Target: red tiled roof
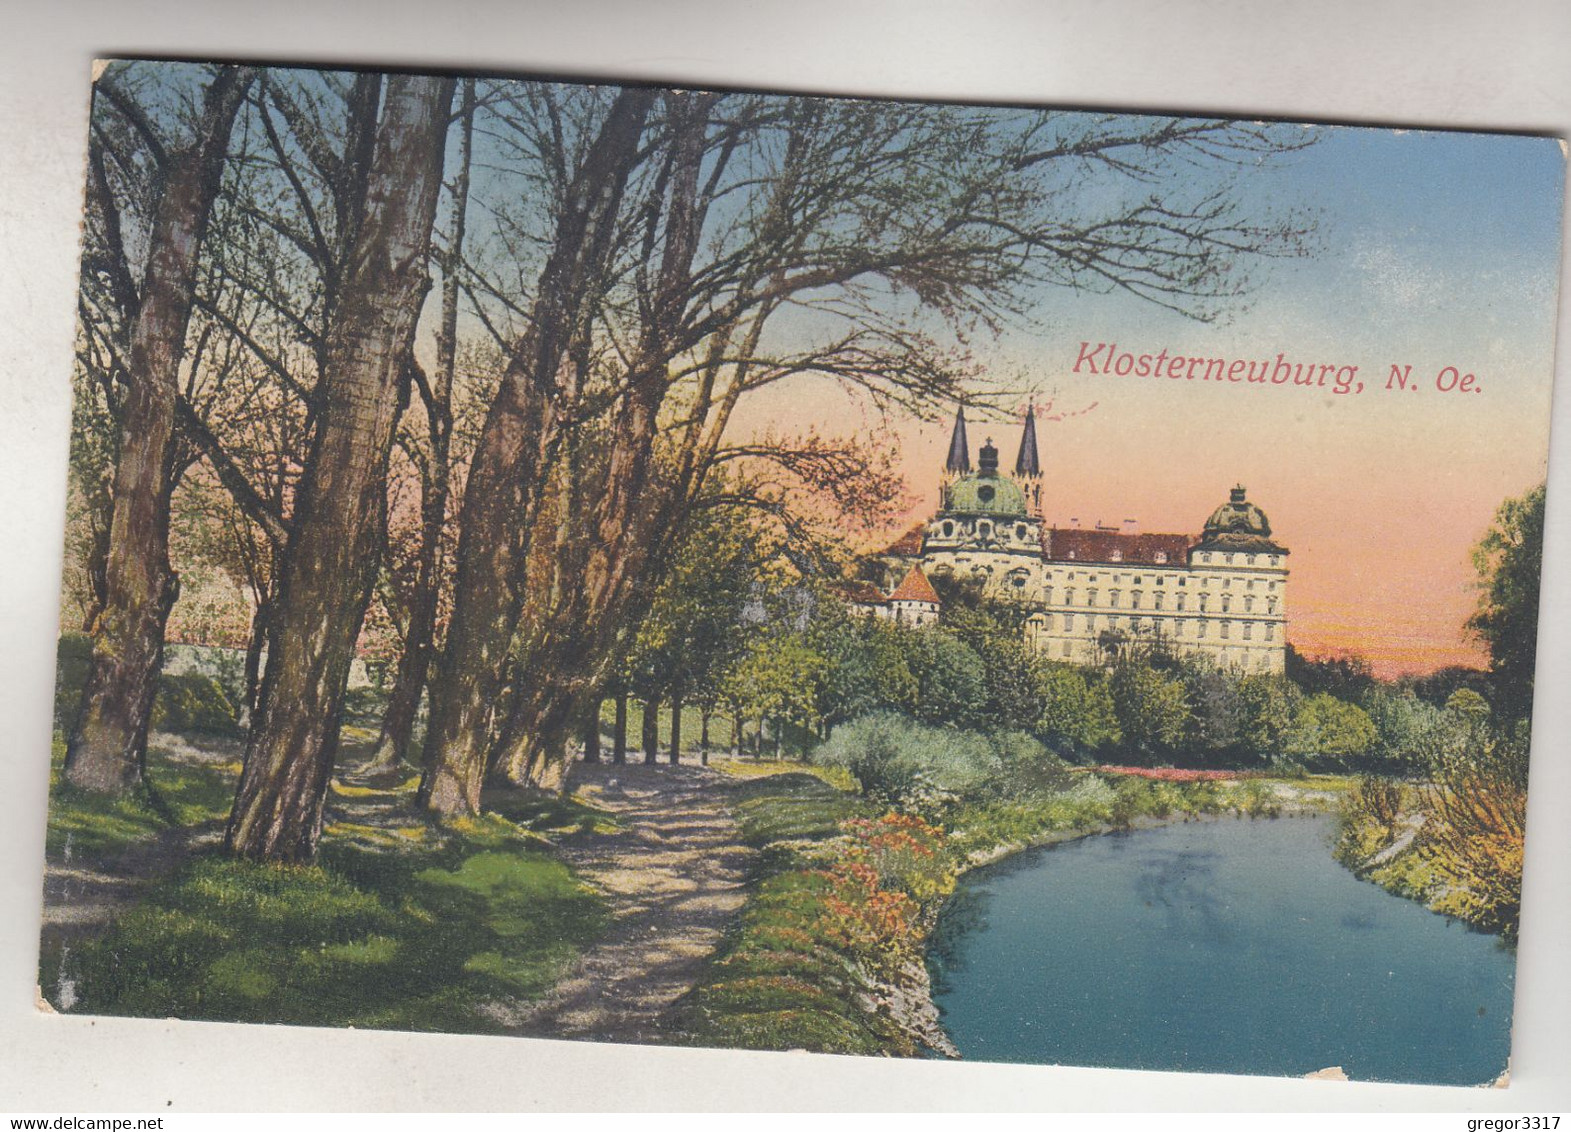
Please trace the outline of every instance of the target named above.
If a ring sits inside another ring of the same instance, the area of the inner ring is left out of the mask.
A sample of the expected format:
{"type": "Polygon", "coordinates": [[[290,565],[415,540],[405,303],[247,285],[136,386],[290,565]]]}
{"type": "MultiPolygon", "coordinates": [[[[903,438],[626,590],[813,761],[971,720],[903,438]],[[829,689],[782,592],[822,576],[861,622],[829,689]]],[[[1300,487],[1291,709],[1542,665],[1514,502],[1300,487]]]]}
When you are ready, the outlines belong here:
{"type": "Polygon", "coordinates": [[[919,567],[912,567],[904,579],[889,597],[889,601],[912,601],[929,603],[936,605],[940,604],[940,597],[919,567]]]}
{"type": "Polygon", "coordinates": [[[922,522],[915,525],[879,553],[883,555],[906,557],[916,557],[922,553],[926,527],[926,523],[922,522]]]}
{"type": "Polygon", "coordinates": [[[1096,529],[1053,529],[1044,531],[1044,557],[1051,561],[1074,561],[1104,563],[1115,562],[1142,564],[1158,564],[1157,554],[1164,554],[1164,564],[1184,564],[1193,541],[1190,536],[1179,534],[1132,534],[1096,529]]]}
{"type": "Polygon", "coordinates": [[[872,582],[861,580],[850,580],[840,583],[836,588],[843,600],[849,603],[867,605],[883,605],[886,600],[880,588],[872,582]]]}

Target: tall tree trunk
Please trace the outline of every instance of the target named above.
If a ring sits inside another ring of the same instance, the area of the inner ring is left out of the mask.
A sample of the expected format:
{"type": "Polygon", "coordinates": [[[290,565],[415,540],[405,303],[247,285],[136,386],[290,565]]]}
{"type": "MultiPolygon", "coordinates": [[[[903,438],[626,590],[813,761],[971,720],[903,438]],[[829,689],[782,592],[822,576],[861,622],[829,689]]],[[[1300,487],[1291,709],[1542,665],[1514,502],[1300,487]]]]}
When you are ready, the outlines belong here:
{"type": "Polygon", "coordinates": [[[780,717],[776,716],[773,721],[774,757],[777,762],[783,758],[783,725],[780,717]]]}
{"type": "Polygon", "coordinates": [[[743,737],[742,733],[743,727],[742,717],[740,711],[732,713],[731,722],[731,747],[730,754],[733,759],[741,758],[743,737]]]}
{"type": "Polygon", "coordinates": [[[539,280],[530,326],[514,351],[482,430],[465,489],[451,624],[436,678],[431,683],[431,703],[419,804],[438,814],[477,813],[486,766],[493,707],[521,611],[532,524],[549,475],[550,453],[557,441],[553,399],[563,363],[587,333],[594,297],[603,286],[623,192],[639,154],[639,140],[655,94],[646,90],[622,90],[566,193],[553,249],[539,280]]]}
{"type": "Polygon", "coordinates": [[[259,701],[265,656],[271,631],[274,595],[266,594],[258,603],[252,618],[251,628],[244,661],[244,672],[246,701],[243,705],[248,727],[250,721],[254,720],[259,701]]]}
{"type": "Polygon", "coordinates": [[[337,750],[344,693],[356,643],[377,571],[385,527],[385,484],[389,453],[407,382],[417,320],[429,282],[427,259],[440,186],[453,79],[396,75],[389,80],[366,185],[363,215],[347,259],[342,291],[328,336],[321,419],[298,491],[294,525],[282,572],[276,628],[262,693],[258,725],[253,729],[224,843],[229,852],[260,859],[305,860],[313,857],[321,829],[325,797],[337,750]]]}
{"type": "Polygon", "coordinates": [[[442,538],[450,490],[450,445],[453,420],[451,400],[455,369],[462,252],[469,187],[475,104],[475,80],[465,79],[463,88],[458,168],[454,182],[450,241],[439,257],[442,270],[441,320],[437,338],[437,366],[433,381],[421,390],[429,426],[431,450],[427,472],[421,483],[422,530],[419,562],[409,627],[394,684],[369,769],[375,773],[396,768],[408,747],[428,673],[439,606],[442,538]]]}
{"type": "Polygon", "coordinates": [[[711,708],[706,704],[701,710],[700,745],[701,765],[707,766],[709,762],[710,744],[710,734],[711,708]]]}
{"type": "Polygon", "coordinates": [[[201,246],[218,191],[231,128],[255,69],[223,67],[206,90],[201,120],[191,146],[168,158],[149,240],[146,271],[131,338],[126,394],[121,416],[121,442],[115,470],[108,550],[103,565],[103,600],[93,636],[92,660],[79,716],[67,747],[64,777],[76,787],[98,792],[122,792],[140,779],[163,649],[165,627],[179,584],[168,558],[176,400],[201,246]]]}
{"type": "Polygon", "coordinates": [[[628,693],[624,690],[619,690],[615,700],[612,761],[616,765],[626,764],[627,739],[628,693]]]}
{"type": "MultiPolygon", "coordinates": [[[[662,221],[663,250],[651,285],[642,284],[641,305],[648,307],[628,376],[610,424],[602,478],[589,496],[594,502],[561,533],[554,547],[556,569],[518,579],[521,586],[536,583],[522,603],[530,610],[532,647],[520,662],[526,669],[550,676],[538,685],[541,698],[572,701],[602,678],[623,628],[636,622],[641,584],[665,548],[672,524],[661,521],[669,487],[655,478],[653,452],[660,412],[670,381],[669,367],[683,315],[693,260],[700,245],[703,211],[698,202],[711,95],[667,93],[665,103],[673,139],[670,145],[662,221]],[[561,578],[572,579],[565,596],[558,591],[561,578]]],[[[513,748],[530,744],[530,736],[516,733],[511,722],[504,732],[504,745],[513,748]]],[[[556,710],[545,704],[534,710],[543,717],[552,717],[556,710]]]]}
{"type": "Polygon", "coordinates": [[[669,761],[671,765],[678,765],[680,761],[682,721],[681,717],[682,705],[682,697],[681,690],[673,691],[671,702],[671,716],[669,761]]]}
{"type": "Polygon", "coordinates": [[[113,505],[112,487],[104,493],[103,498],[90,500],[90,534],[86,567],[89,585],[89,600],[81,621],[82,632],[91,634],[95,631],[108,599],[107,567],[111,544],[110,539],[113,505]]]}
{"type": "Polygon", "coordinates": [[[644,701],[642,724],[642,741],[645,765],[654,765],[658,762],[659,740],[659,717],[660,701],[658,697],[652,696],[644,701]]]}
{"type": "Polygon", "coordinates": [[[584,714],[582,731],[583,749],[583,758],[586,763],[599,763],[601,759],[601,740],[600,731],[602,700],[596,695],[584,714]]]}

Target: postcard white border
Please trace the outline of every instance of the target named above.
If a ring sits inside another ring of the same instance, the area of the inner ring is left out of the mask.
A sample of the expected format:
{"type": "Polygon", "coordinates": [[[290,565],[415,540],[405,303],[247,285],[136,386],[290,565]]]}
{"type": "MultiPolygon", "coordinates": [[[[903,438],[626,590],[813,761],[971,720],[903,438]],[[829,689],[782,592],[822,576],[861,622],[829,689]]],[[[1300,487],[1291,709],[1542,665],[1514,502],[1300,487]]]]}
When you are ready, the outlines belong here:
{"type": "Polygon", "coordinates": [[[1571,586],[1571,322],[1562,293],[1541,650],[1513,1088],[1507,1095],[1437,1088],[623,1047],[36,1015],[33,994],[68,421],[67,374],[71,345],[87,85],[93,56],[143,54],[430,66],[960,100],[1180,110],[1571,134],[1571,22],[1561,0],[1512,4],[1349,0],[1276,4],[1125,0],[1046,3],[817,0],[783,3],[502,0],[283,0],[246,6],[189,0],[137,5],[58,0],[9,8],[0,54],[0,663],[0,761],[6,781],[0,837],[0,1111],[533,1110],[593,1109],[1462,1110],[1515,1113],[1571,1109],[1571,965],[1564,961],[1571,922],[1571,586]]]}

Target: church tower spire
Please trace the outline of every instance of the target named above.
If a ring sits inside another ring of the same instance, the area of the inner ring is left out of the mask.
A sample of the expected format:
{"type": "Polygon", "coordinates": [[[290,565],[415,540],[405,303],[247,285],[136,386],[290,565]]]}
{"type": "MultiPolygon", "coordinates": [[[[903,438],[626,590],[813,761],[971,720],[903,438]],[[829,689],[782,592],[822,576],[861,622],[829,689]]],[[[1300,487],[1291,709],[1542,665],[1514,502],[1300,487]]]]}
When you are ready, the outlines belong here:
{"type": "Polygon", "coordinates": [[[1036,434],[1034,401],[1026,409],[1020,446],[1015,467],[1015,477],[1026,491],[1034,511],[1040,512],[1041,494],[1041,471],[1036,434]]]}
{"type": "Polygon", "coordinates": [[[971,469],[965,419],[963,406],[958,407],[946,464],[946,471],[956,475],[968,473],[971,469]]]}
{"type": "Polygon", "coordinates": [[[944,482],[946,486],[956,478],[971,471],[971,467],[963,406],[958,406],[950,444],[944,470],[944,482]]]}

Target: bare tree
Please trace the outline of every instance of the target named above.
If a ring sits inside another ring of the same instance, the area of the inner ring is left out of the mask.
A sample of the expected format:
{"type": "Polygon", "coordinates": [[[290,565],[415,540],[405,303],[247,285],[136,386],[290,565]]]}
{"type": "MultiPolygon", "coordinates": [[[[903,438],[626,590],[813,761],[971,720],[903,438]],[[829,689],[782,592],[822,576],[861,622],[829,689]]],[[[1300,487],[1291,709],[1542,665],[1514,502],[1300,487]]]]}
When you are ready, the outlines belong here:
{"type": "Polygon", "coordinates": [[[439,257],[442,279],[440,328],[438,333],[436,374],[428,382],[417,367],[414,372],[429,435],[420,480],[421,501],[418,558],[401,658],[370,767],[375,772],[395,767],[408,746],[426,680],[437,624],[443,533],[447,522],[451,475],[452,406],[457,349],[460,286],[476,105],[476,81],[467,79],[463,86],[458,164],[451,195],[451,220],[446,245],[439,257]]]}
{"type": "Polygon", "coordinates": [[[441,183],[453,83],[451,79],[397,75],[389,80],[364,181],[363,201],[328,325],[317,430],[299,493],[282,576],[281,595],[258,714],[224,841],[228,851],[256,858],[300,860],[312,857],[321,831],[324,798],[336,755],[340,717],[350,663],[375,577],[383,535],[386,469],[402,397],[407,397],[414,332],[429,280],[426,261],[441,183]]]}
{"type": "MultiPolygon", "coordinates": [[[[1300,224],[1249,221],[1220,187],[1187,202],[1152,194],[1172,162],[1251,159],[1301,143],[1292,135],[1242,123],[1073,118],[963,109],[668,93],[650,183],[629,220],[624,283],[599,310],[603,380],[575,405],[574,417],[596,432],[595,455],[563,474],[584,484],[557,534],[557,569],[528,575],[547,582],[530,588],[514,663],[526,673],[492,754],[497,764],[543,787],[563,783],[559,736],[585,693],[602,682],[617,633],[645,604],[666,546],[719,463],[735,457],[724,438],[739,400],[760,388],[812,372],[858,388],[876,403],[930,413],[937,402],[963,394],[970,372],[944,340],[1024,316],[1034,288],[1051,284],[1119,290],[1206,319],[1242,295],[1252,256],[1294,251],[1304,233],[1300,224]],[[782,310],[810,313],[828,328],[810,346],[790,345],[770,330],[782,310]]],[[[809,456],[778,445],[768,458],[805,466],[809,456]]]]}
{"type": "Polygon", "coordinates": [[[564,178],[549,257],[540,275],[532,318],[510,353],[508,365],[483,427],[465,488],[453,610],[438,676],[433,682],[419,803],[438,813],[476,812],[487,760],[491,713],[504,684],[504,667],[520,612],[522,575],[527,569],[533,523],[546,489],[551,457],[560,443],[563,370],[585,349],[595,299],[604,288],[608,258],[614,250],[622,195],[639,154],[644,123],[655,95],[645,90],[623,90],[611,102],[576,168],[564,178]]]}
{"type": "Polygon", "coordinates": [[[168,555],[177,395],[200,251],[220,181],[231,128],[254,70],[227,66],[218,71],[205,91],[200,121],[188,146],[168,154],[106,77],[98,90],[144,127],[161,166],[161,182],[148,239],[145,273],[136,299],[124,372],[125,392],[119,415],[120,440],[112,490],[113,508],[103,569],[102,606],[94,631],[93,658],[80,715],[67,747],[65,775],[74,786],[105,792],[124,790],[140,778],[163,648],[165,626],[178,589],[168,555]]]}

